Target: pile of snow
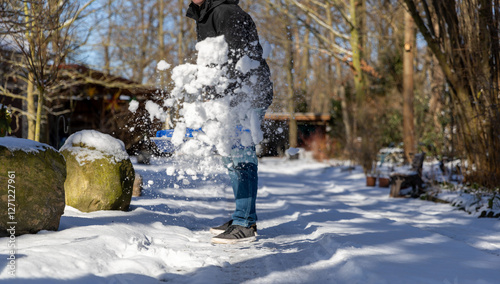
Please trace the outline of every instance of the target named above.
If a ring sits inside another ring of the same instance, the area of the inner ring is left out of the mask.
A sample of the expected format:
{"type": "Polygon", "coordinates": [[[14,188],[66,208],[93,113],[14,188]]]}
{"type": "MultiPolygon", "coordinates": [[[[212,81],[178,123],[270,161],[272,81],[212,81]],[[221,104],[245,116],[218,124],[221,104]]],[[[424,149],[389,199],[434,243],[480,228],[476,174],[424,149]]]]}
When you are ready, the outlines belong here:
{"type": "Polygon", "coordinates": [[[40,151],[44,151],[49,148],[54,149],[54,151],[58,151],[48,145],[38,142],[32,140],[24,139],[13,137],[0,137],[0,146],[3,146],[7,148],[11,151],[17,151],[21,150],[27,153],[37,153],[40,151]]]}
{"type": "Polygon", "coordinates": [[[123,142],[109,135],[93,130],[83,130],[73,134],[66,140],[65,144],[61,147],[60,151],[66,150],[72,152],[75,156],[80,165],[96,160],[111,157],[111,161],[116,163],[129,158],[123,142]]]}

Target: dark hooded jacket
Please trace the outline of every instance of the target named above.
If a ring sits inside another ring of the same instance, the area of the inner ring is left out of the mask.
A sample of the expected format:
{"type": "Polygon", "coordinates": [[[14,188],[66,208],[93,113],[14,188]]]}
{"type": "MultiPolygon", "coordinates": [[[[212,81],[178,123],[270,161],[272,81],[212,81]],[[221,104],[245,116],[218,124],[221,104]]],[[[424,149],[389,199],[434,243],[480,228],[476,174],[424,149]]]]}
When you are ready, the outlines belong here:
{"type": "Polygon", "coordinates": [[[227,93],[231,93],[239,88],[244,84],[251,85],[253,90],[252,103],[254,107],[267,108],[271,104],[273,96],[273,85],[270,79],[270,70],[263,56],[263,50],[260,44],[256,26],[251,17],[238,6],[239,0],[206,0],[200,7],[191,2],[186,16],[196,20],[197,40],[202,41],[209,37],[224,36],[229,48],[228,57],[229,77],[236,81],[228,87],[227,93]],[[260,62],[260,66],[243,75],[235,67],[236,63],[246,55],[252,59],[260,62]],[[255,75],[257,76],[257,80],[250,78],[255,75]]]}

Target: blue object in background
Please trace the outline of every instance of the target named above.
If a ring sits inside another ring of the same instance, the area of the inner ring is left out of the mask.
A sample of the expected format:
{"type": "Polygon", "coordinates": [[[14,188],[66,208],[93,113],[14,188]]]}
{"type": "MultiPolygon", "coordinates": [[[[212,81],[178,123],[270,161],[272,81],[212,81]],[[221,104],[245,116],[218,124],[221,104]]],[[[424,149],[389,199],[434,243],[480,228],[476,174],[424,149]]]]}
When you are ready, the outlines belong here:
{"type": "MultiPolygon", "coordinates": [[[[160,151],[167,153],[173,153],[176,149],[175,145],[170,141],[172,138],[174,133],[174,129],[169,129],[165,130],[160,130],[156,132],[156,137],[152,137],[151,139],[156,145],[160,151]]],[[[193,138],[195,133],[199,132],[203,132],[201,128],[197,129],[186,128],[185,140],[188,139],[193,138]]]]}
{"type": "MultiPolygon", "coordinates": [[[[170,129],[166,130],[160,130],[156,132],[156,137],[161,137],[172,138],[174,131],[174,129],[170,129]]],[[[198,132],[202,132],[202,128],[196,129],[187,128],[186,131],[185,138],[192,138],[194,137],[193,134],[198,132]]]]}
{"type": "MultiPolygon", "coordinates": [[[[168,129],[166,130],[160,130],[156,132],[156,137],[152,137],[151,139],[156,145],[160,151],[167,153],[172,153],[177,149],[171,141],[174,133],[174,129],[168,129]]],[[[188,128],[187,127],[185,136],[185,140],[190,139],[194,137],[195,133],[203,133],[201,128],[196,129],[188,128]]],[[[250,129],[245,129],[241,126],[237,126],[235,132],[236,136],[242,132],[246,132],[250,133],[250,129]]]]}

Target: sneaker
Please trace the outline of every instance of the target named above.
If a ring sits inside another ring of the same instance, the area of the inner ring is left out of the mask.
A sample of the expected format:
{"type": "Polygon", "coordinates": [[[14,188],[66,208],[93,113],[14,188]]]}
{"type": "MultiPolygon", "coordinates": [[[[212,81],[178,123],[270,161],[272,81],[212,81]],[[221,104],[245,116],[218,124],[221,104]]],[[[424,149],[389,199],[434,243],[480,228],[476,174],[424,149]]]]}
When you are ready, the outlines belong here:
{"type": "Polygon", "coordinates": [[[226,244],[247,243],[252,242],[256,240],[257,233],[256,230],[256,226],[255,224],[247,228],[242,226],[236,225],[232,225],[227,228],[223,233],[212,238],[212,243],[219,244],[226,244]]]}
{"type": "Polygon", "coordinates": [[[214,235],[218,235],[224,233],[227,229],[228,227],[232,225],[233,220],[231,220],[217,227],[214,227],[210,228],[210,233],[212,233],[214,235]]]}

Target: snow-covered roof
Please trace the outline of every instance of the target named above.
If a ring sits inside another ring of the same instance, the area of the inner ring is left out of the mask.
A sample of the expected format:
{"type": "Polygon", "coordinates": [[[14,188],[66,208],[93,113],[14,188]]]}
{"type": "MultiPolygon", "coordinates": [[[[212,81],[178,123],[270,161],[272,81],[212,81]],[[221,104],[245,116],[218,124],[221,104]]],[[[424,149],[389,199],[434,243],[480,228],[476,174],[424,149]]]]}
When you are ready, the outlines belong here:
{"type": "MultiPolygon", "coordinates": [[[[0,36],[0,49],[8,51],[17,52],[21,52],[21,50],[17,42],[11,34],[8,34],[0,36]]],[[[25,43],[26,45],[28,44],[26,43],[25,43]]]]}

